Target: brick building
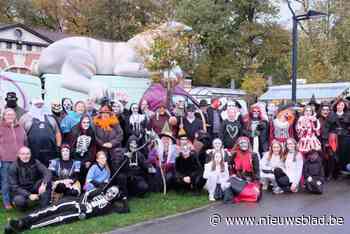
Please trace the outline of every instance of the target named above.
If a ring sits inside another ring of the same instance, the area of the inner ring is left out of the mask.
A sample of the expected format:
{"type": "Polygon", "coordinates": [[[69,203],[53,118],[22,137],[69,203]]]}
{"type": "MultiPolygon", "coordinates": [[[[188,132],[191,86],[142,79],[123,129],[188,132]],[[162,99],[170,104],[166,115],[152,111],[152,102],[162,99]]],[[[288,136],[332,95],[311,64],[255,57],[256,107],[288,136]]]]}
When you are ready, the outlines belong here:
{"type": "Polygon", "coordinates": [[[8,71],[20,73],[30,73],[32,67],[36,63],[40,56],[42,49],[46,47],[52,43],[67,36],[65,34],[58,32],[52,32],[47,30],[39,29],[34,29],[19,23],[13,24],[0,24],[0,71],[8,71]]]}

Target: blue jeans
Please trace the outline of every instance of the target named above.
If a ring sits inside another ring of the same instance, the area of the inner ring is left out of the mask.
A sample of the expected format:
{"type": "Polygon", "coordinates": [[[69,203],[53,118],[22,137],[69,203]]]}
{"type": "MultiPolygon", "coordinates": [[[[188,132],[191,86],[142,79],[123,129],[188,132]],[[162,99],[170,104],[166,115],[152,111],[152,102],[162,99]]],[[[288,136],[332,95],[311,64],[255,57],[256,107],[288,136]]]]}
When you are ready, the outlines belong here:
{"type": "Polygon", "coordinates": [[[9,205],[10,203],[10,191],[8,178],[8,174],[9,168],[12,163],[12,162],[1,161],[0,171],[1,175],[1,188],[3,200],[3,204],[5,205],[9,205]]]}

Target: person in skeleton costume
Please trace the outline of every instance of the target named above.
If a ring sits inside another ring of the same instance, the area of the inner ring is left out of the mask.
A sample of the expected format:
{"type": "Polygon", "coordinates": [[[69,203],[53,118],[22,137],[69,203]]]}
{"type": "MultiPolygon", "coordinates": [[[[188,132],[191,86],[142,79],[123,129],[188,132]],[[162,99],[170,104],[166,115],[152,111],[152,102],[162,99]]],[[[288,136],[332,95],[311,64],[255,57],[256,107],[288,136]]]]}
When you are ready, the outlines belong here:
{"type": "Polygon", "coordinates": [[[96,149],[96,144],[95,135],[92,128],[91,123],[90,117],[87,115],[83,115],[79,124],[73,128],[71,132],[68,137],[68,141],[71,148],[72,158],[80,162],[81,164],[80,182],[83,183],[85,179],[88,170],[94,160],[94,157],[96,149]]]}
{"type": "Polygon", "coordinates": [[[249,133],[250,141],[253,147],[253,152],[259,154],[261,158],[263,154],[263,152],[268,152],[268,146],[269,148],[268,142],[268,118],[263,106],[256,104],[251,107],[249,116],[249,120],[247,124],[247,129],[249,133]]]}
{"type": "Polygon", "coordinates": [[[160,141],[157,142],[154,148],[150,150],[148,160],[156,169],[157,171],[155,176],[157,181],[155,187],[156,185],[155,191],[161,191],[162,185],[165,182],[161,180],[165,178],[166,188],[171,188],[174,184],[176,176],[175,173],[175,160],[177,156],[177,151],[175,143],[176,141],[172,135],[172,131],[170,129],[168,124],[166,123],[164,126],[163,130],[160,135],[160,141]]]}
{"type": "Polygon", "coordinates": [[[208,191],[209,195],[209,201],[215,201],[214,194],[217,186],[221,186],[222,191],[224,191],[231,185],[227,182],[229,178],[229,174],[228,163],[224,161],[227,156],[227,152],[222,149],[222,144],[221,139],[217,138],[213,140],[213,150],[208,150],[209,158],[209,162],[204,165],[204,169],[203,178],[207,180],[205,186],[208,191]]]}
{"type": "Polygon", "coordinates": [[[203,177],[203,172],[204,170],[201,164],[197,155],[194,150],[192,150],[190,145],[185,143],[186,141],[189,142],[187,135],[180,135],[180,146],[178,150],[179,154],[175,161],[176,181],[178,188],[184,190],[182,191],[189,190],[197,193],[202,189],[206,182],[206,181],[203,177]]]}
{"type": "Polygon", "coordinates": [[[132,103],[130,107],[130,112],[131,114],[129,118],[129,126],[128,130],[129,136],[133,135],[137,137],[139,142],[142,143],[144,142],[145,131],[147,126],[147,120],[145,115],[139,113],[139,108],[137,104],[136,103],[132,103]]]}
{"type": "Polygon", "coordinates": [[[227,106],[226,115],[227,115],[226,119],[222,122],[220,134],[220,138],[222,139],[225,149],[226,148],[230,150],[234,147],[235,144],[237,139],[241,136],[242,136],[245,131],[243,127],[244,125],[242,120],[240,116],[240,112],[238,108],[234,103],[228,103],[227,106]]]}
{"type": "Polygon", "coordinates": [[[296,131],[298,135],[299,140],[298,147],[300,152],[302,153],[306,153],[309,151],[313,150],[320,151],[321,149],[321,144],[318,138],[317,138],[320,134],[320,123],[315,114],[311,106],[305,106],[304,111],[304,115],[299,117],[299,118],[296,125],[296,131]]]}
{"type": "Polygon", "coordinates": [[[96,216],[103,215],[113,212],[113,211],[123,213],[128,211],[127,205],[124,201],[117,186],[109,186],[102,189],[95,189],[85,193],[81,198],[70,198],[64,199],[58,203],[33,212],[17,220],[11,219],[5,228],[5,234],[16,233],[30,229],[34,229],[53,225],[57,225],[76,221],[96,216]],[[122,201],[122,208],[113,205],[117,201],[122,201]]]}
{"type": "Polygon", "coordinates": [[[153,174],[157,172],[156,171],[152,164],[147,161],[145,157],[140,150],[137,136],[132,135],[129,138],[126,149],[120,151],[120,152],[117,156],[112,158],[112,166],[115,171],[118,168],[127,160],[125,164],[122,168],[119,175],[116,179],[116,182],[121,189],[121,193],[128,197],[131,196],[137,196],[141,197],[149,190],[149,186],[147,182],[147,173],[153,174]]]}
{"type": "Polygon", "coordinates": [[[110,180],[110,168],[108,167],[107,158],[105,152],[101,151],[98,151],[96,155],[96,163],[90,167],[90,168],[86,177],[86,182],[84,186],[84,191],[88,191],[105,186],[110,180]]]}
{"type": "Polygon", "coordinates": [[[282,143],[285,143],[288,138],[293,138],[294,134],[293,128],[294,124],[295,115],[293,111],[289,108],[285,108],[280,110],[276,116],[276,118],[270,122],[270,137],[269,139],[270,145],[273,140],[276,140],[282,143]]]}
{"type": "Polygon", "coordinates": [[[53,176],[52,189],[53,192],[64,196],[80,196],[80,184],[78,180],[80,175],[80,162],[70,158],[70,146],[64,143],[61,147],[61,153],[62,159],[57,159],[51,160],[50,164],[48,168],[52,173],[53,176]]]}

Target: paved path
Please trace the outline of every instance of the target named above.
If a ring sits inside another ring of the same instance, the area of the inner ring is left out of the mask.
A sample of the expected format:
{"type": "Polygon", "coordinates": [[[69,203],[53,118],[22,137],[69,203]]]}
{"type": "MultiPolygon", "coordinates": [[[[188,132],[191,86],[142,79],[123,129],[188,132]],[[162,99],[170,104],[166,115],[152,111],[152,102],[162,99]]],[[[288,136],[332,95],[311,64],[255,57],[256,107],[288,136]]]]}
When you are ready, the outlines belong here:
{"type": "Polygon", "coordinates": [[[326,192],[322,195],[313,195],[304,193],[300,193],[295,195],[289,194],[273,195],[269,193],[265,193],[260,204],[251,204],[225,205],[220,203],[193,213],[187,214],[164,220],[158,220],[113,231],[112,234],[162,234],[160,233],[175,234],[181,233],[188,234],[199,234],[214,233],[219,234],[226,233],[249,234],[297,234],[301,233],[316,234],[350,234],[350,181],[344,179],[340,181],[332,182],[326,186],[326,192]],[[269,216],[275,216],[310,216],[317,217],[325,215],[329,216],[331,215],[344,218],[344,224],[340,226],[325,226],[319,225],[315,226],[309,225],[279,226],[267,225],[227,225],[224,219],[225,216],[256,217],[256,218],[269,216]],[[209,219],[213,214],[217,214],[221,215],[222,219],[216,226],[210,225],[209,219]]]}

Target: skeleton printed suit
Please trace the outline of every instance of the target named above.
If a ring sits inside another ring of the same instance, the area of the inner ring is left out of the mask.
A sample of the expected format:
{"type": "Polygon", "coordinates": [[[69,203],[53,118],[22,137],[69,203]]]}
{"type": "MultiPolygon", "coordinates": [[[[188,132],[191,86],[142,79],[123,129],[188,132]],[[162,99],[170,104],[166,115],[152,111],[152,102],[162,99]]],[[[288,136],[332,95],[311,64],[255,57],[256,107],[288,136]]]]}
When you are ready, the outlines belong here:
{"type": "Polygon", "coordinates": [[[5,229],[5,233],[9,233],[23,231],[27,229],[31,229],[60,224],[74,221],[108,213],[113,210],[113,203],[118,199],[120,199],[120,194],[117,186],[112,186],[106,189],[88,191],[80,198],[70,198],[55,205],[52,205],[46,208],[35,211],[24,217],[18,220],[11,220],[5,229]]]}

